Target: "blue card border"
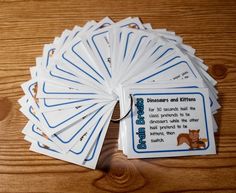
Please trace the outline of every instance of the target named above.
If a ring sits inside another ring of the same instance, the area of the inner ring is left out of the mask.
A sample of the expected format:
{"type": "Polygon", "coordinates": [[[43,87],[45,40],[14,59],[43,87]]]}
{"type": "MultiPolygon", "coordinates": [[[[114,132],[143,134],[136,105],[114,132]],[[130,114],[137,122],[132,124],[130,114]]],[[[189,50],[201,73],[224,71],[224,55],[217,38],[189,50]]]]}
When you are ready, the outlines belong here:
{"type": "Polygon", "coordinates": [[[145,151],[141,152],[136,150],[135,148],[134,139],[134,121],[133,116],[134,118],[133,111],[131,111],[131,119],[132,137],[132,145],[133,151],[140,154],[141,153],[156,153],[171,152],[175,152],[192,151],[201,151],[206,150],[208,149],[210,145],[208,129],[207,117],[206,114],[205,99],[203,94],[199,92],[181,92],[183,93],[177,92],[179,93],[139,93],[133,94],[134,98],[136,96],[155,95],[182,95],[186,94],[199,95],[202,97],[204,113],[205,123],[206,128],[206,132],[208,143],[207,147],[203,149],[189,149],[173,150],[169,150],[151,151],[145,151]]]}

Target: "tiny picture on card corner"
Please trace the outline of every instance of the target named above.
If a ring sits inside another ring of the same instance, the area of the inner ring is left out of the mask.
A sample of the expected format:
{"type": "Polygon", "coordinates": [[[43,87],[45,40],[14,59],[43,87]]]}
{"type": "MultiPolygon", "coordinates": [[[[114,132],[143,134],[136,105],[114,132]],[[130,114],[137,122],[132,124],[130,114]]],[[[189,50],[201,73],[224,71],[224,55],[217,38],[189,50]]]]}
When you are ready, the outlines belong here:
{"type": "Polygon", "coordinates": [[[205,138],[200,138],[200,129],[189,129],[189,133],[180,133],[177,137],[177,146],[180,146],[184,144],[188,145],[190,150],[195,149],[205,149],[206,147],[206,143],[209,141],[205,138]]]}

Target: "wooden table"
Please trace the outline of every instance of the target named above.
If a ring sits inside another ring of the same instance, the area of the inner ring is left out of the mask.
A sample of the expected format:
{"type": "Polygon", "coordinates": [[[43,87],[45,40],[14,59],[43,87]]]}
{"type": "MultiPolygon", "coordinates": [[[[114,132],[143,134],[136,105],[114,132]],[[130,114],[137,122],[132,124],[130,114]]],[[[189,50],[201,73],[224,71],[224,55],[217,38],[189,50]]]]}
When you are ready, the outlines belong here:
{"type": "Polygon", "coordinates": [[[86,192],[96,193],[115,192],[186,192],[236,192],[236,48],[236,0],[230,0],[180,0],[176,1],[156,0],[107,1],[103,0],[64,1],[14,0],[0,0],[0,193],[19,192],[23,193],[32,192],[53,192],[57,193],[86,192]],[[19,111],[19,106],[16,101],[23,95],[20,85],[30,78],[29,73],[29,67],[34,65],[36,56],[42,55],[43,45],[50,42],[66,28],[71,29],[75,24],[82,25],[88,20],[94,19],[99,20],[108,15],[116,21],[129,16],[139,16],[145,22],[150,22],[154,28],[166,28],[175,32],[184,38],[184,42],[196,48],[198,56],[202,58],[209,67],[210,74],[218,81],[218,86],[220,101],[222,108],[217,115],[219,131],[216,135],[217,149],[217,155],[211,156],[204,156],[152,159],[143,159],[127,160],[125,156],[117,150],[117,141],[118,125],[111,125],[108,132],[96,170],[91,170],[38,154],[29,151],[29,143],[24,141],[21,132],[27,120],[19,111]]]}

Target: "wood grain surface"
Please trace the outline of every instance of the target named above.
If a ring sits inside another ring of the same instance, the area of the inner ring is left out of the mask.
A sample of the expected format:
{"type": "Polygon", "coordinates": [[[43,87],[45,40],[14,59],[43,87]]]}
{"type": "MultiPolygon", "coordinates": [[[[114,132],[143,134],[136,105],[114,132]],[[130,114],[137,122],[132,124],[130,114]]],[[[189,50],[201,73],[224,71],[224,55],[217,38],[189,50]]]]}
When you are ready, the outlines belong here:
{"type": "Polygon", "coordinates": [[[0,0],[0,193],[20,192],[25,193],[32,192],[74,193],[137,192],[141,193],[156,192],[168,193],[173,192],[212,192],[216,193],[227,192],[236,193],[236,0],[179,0],[175,1],[159,0],[132,0],[128,1],[82,0],[75,1],[69,0],[64,1],[16,0],[7,1],[0,0]],[[175,32],[183,37],[185,43],[190,45],[197,50],[197,56],[201,57],[209,67],[210,74],[218,81],[218,86],[220,101],[222,108],[217,115],[217,121],[219,125],[219,131],[216,135],[217,155],[174,158],[142,159],[129,160],[117,149],[118,125],[114,124],[110,125],[98,164],[97,170],[92,170],[34,153],[29,151],[29,143],[23,140],[21,132],[27,120],[19,111],[19,106],[16,101],[23,95],[20,85],[30,78],[29,67],[34,65],[36,56],[42,55],[43,45],[50,42],[66,28],[70,29],[75,25],[82,25],[88,20],[99,20],[108,15],[116,21],[129,16],[139,16],[143,22],[150,22],[154,28],[166,28],[175,32]]]}

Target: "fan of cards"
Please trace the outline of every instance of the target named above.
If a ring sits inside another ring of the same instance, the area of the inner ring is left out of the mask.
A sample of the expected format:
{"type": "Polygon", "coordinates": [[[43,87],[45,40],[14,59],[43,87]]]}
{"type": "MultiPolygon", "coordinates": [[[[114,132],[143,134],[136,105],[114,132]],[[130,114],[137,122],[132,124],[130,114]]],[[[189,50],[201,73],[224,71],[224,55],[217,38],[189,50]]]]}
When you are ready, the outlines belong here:
{"type": "Polygon", "coordinates": [[[120,114],[118,148],[129,158],[145,158],[211,154],[215,154],[214,131],[217,132],[217,126],[213,116],[220,107],[217,96],[218,92],[215,88],[216,82],[207,72],[207,67],[202,60],[194,55],[195,49],[183,43],[182,38],[165,29],[153,29],[150,23],[142,23],[139,18],[128,18],[115,22],[107,17],[98,22],[91,20],[82,27],[76,26],[71,30],[65,30],[60,37],[56,37],[52,43],[44,45],[42,56],[36,58],[36,65],[30,68],[31,79],[21,85],[25,94],[19,101],[21,106],[20,110],[29,120],[23,130],[26,140],[32,144],[29,150],[90,168],[95,168],[99,157],[106,133],[110,123],[114,108],[119,101],[120,114]]]}

